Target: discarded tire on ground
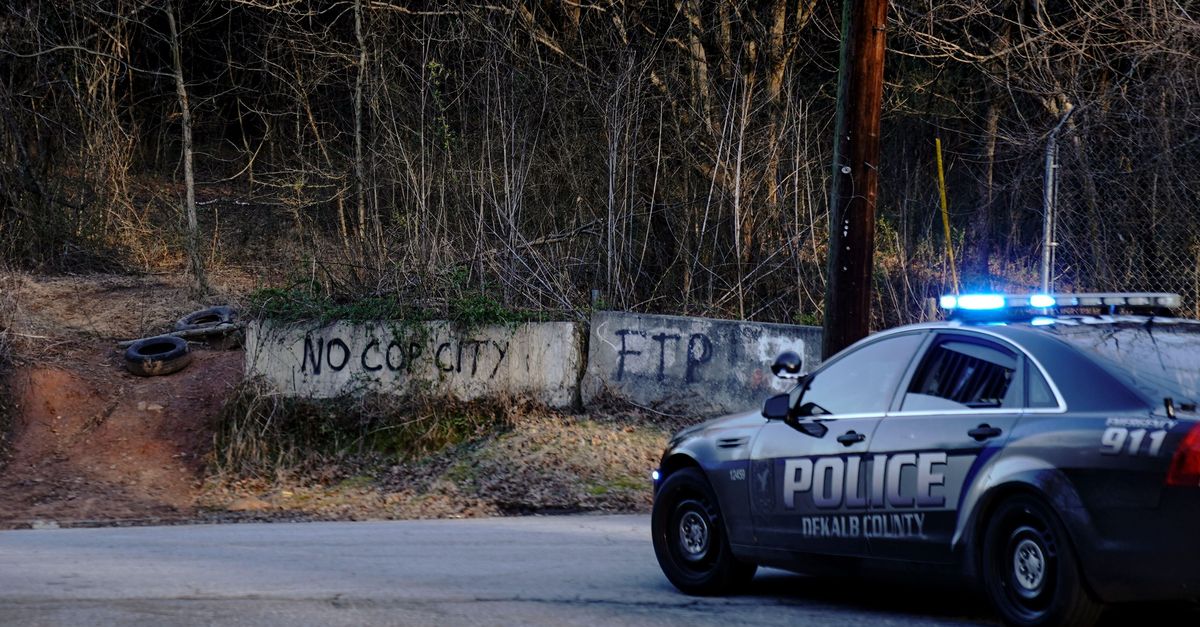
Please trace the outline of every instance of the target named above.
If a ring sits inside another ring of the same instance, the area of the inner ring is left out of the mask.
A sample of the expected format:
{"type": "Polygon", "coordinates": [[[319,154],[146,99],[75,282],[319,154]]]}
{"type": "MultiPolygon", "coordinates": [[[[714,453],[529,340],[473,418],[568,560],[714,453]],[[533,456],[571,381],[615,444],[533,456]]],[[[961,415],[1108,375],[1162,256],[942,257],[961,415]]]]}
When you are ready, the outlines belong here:
{"type": "Polygon", "coordinates": [[[222,325],[233,323],[237,317],[237,313],[233,308],[226,306],[216,306],[192,312],[181,318],[176,325],[176,331],[196,331],[213,330],[222,325]]]}
{"type": "Polygon", "coordinates": [[[203,342],[209,348],[215,350],[226,350],[236,348],[241,345],[242,338],[236,325],[237,317],[236,310],[228,306],[215,306],[190,313],[179,320],[176,324],[175,333],[188,338],[203,342]]]}
{"type": "Polygon", "coordinates": [[[126,368],[132,373],[139,376],[161,376],[176,372],[187,366],[192,358],[186,341],[181,338],[172,336],[157,336],[138,340],[128,347],[125,352],[126,368]]]}

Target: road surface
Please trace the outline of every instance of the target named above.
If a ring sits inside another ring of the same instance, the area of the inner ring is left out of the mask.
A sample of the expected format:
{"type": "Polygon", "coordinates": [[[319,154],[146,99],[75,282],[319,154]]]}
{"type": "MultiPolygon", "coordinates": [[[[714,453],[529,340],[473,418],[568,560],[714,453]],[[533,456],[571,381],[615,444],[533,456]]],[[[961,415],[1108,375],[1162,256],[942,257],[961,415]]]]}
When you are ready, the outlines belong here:
{"type": "Polygon", "coordinates": [[[691,598],[676,592],[662,576],[652,554],[646,516],[561,516],[443,521],[297,523],[0,531],[0,624],[37,625],[87,624],[155,625],[170,624],[281,625],[435,624],[440,625],[727,625],[731,624],[944,625],[992,623],[991,614],[969,595],[884,582],[831,582],[774,571],[759,572],[753,594],[724,598],[691,598]]]}

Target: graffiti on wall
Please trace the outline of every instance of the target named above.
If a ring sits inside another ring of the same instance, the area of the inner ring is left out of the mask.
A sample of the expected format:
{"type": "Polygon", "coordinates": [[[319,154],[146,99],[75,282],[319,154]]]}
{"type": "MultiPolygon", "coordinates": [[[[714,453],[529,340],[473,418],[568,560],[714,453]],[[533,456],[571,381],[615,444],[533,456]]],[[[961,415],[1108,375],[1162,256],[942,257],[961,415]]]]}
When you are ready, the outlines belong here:
{"type": "Polygon", "coordinates": [[[509,351],[509,342],[490,339],[458,339],[424,342],[401,338],[383,338],[368,336],[357,341],[336,335],[326,336],[309,332],[304,338],[300,372],[314,376],[342,372],[348,368],[352,371],[367,373],[402,373],[406,375],[432,370],[437,372],[494,379],[509,351]]]}
{"type": "Polygon", "coordinates": [[[575,407],[579,401],[579,379],[583,362],[581,327],[574,322],[547,322],[516,325],[484,325],[467,328],[442,320],[403,326],[386,321],[352,323],[339,321],[326,323],[250,323],[247,328],[247,374],[261,377],[285,394],[317,398],[367,394],[433,395],[468,400],[495,395],[531,397],[552,407],[575,407]]]}
{"type": "Polygon", "coordinates": [[[688,333],[683,344],[684,334],[664,332],[653,333],[634,329],[618,329],[615,333],[620,343],[617,362],[616,381],[623,381],[628,371],[645,372],[648,364],[656,380],[661,382],[667,379],[668,351],[670,351],[672,364],[679,362],[678,357],[681,351],[685,363],[683,379],[687,383],[699,382],[701,367],[712,359],[714,350],[711,338],[705,333],[688,333]],[[635,363],[626,361],[641,356],[648,352],[646,361],[639,360],[635,363]],[[637,338],[650,341],[645,349],[641,348],[637,338]]]}
{"type": "Polygon", "coordinates": [[[712,379],[705,376],[708,371],[717,371],[714,376],[720,377],[729,371],[725,368],[740,368],[769,363],[783,350],[795,350],[803,354],[804,342],[798,339],[774,336],[755,326],[732,324],[699,332],[659,328],[652,329],[620,328],[612,331],[616,360],[613,376],[619,382],[631,378],[652,378],[659,383],[672,380],[688,384],[696,384],[712,379]],[[724,367],[716,366],[722,362],[724,367]]]}

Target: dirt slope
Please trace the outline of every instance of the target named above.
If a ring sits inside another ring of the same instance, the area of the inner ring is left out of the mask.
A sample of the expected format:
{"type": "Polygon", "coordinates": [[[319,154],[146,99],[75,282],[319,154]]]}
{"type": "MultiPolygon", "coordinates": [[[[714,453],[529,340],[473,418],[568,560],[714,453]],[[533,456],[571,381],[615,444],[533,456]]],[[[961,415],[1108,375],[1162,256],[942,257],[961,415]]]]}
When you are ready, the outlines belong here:
{"type": "Polygon", "coordinates": [[[138,378],[126,372],[117,342],[167,331],[181,315],[206,305],[233,302],[253,281],[226,276],[222,294],[205,301],[192,300],[179,279],[151,276],[40,277],[0,273],[0,333],[12,346],[17,361],[10,388],[16,398],[10,457],[0,471],[0,527],[136,524],[196,520],[348,519],[476,516],[551,511],[635,511],[648,509],[650,498],[648,475],[674,425],[661,424],[634,412],[602,412],[579,417],[510,403],[507,427],[425,458],[406,462],[349,456],[302,473],[278,471],[267,477],[205,474],[218,414],[242,379],[243,352],[195,350],[195,360],[183,371],[164,377],[138,378]]]}
{"type": "Polygon", "coordinates": [[[191,366],[171,376],[143,378],[126,373],[116,341],[166,331],[178,316],[206,304],[188,299],[185,287],[156,277],[72,277],[44,279],[20,275],[0,276],[0,325],[14,345],[17,363],[10,387],[16,398],[10,458],[0,471],[0,527],[27,526],[43,520],[61,524],[87,524],[92,521],[150,522],[192,516],[203,470],[203,458],[211,446],[210,422],[242,374],[242,355],[239,351],[213,352],[198,350],[191,366]]]}

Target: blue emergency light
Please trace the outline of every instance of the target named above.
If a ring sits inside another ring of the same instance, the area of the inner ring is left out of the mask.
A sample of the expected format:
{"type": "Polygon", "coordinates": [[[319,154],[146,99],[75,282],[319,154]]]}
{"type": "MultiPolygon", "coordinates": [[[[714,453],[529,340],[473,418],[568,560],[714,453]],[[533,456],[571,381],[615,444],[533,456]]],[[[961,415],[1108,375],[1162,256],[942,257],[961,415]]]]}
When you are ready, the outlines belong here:
{"type": "Polygon", "coordinates": [[[1004,295],[996,294],[968,294],[959,296],[951,295],[945,295],[941,297],[940,302],[942,307],[949,310],[961,309],[975,311],[998,310],[1006,308],[1006,300],[1004,295]]]}
{"type": "Polygon", "coordinates": [[[989,294],[985,293],[941,296],[938,303],[953,318],[966,318],[983,320],[1024,319],[1048,314],[1050,309],[1074,308],[1099,308],[1113,314],[1117,308],[1147,309],[1152,311],[1175,309],[1181,307],[1181,298],[1178,294],[1141,292],[1135,293],[1114,293],[1045,294],[1037,293],[1027,295],[1011,294],[989,294]]]}
{"type": "Polygon", "coordinates": [[[1056,306],[1056,302],[1054,297],[1046,294],[1034,294],[1029,297],[1029,304],[1034,307],[1041,308],[1047,308],[1056,306]]]}

